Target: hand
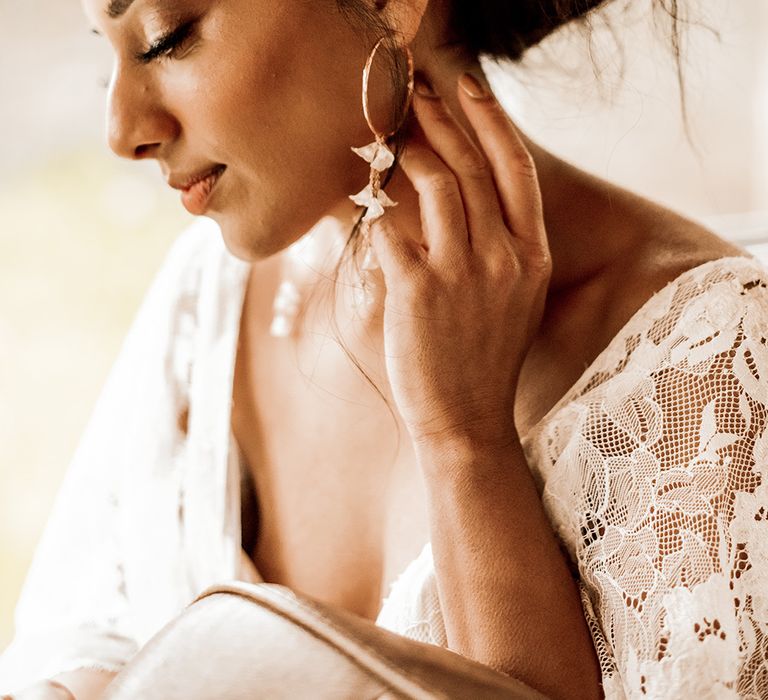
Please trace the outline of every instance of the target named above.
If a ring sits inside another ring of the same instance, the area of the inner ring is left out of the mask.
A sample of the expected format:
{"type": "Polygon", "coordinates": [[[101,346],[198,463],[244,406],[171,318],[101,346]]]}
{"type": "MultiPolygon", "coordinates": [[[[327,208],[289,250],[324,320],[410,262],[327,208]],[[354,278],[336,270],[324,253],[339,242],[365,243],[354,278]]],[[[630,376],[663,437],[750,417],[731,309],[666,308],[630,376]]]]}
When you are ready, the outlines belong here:
{"type": "Polygon", "coordinates": [[[414,109],[425,138],[410,140],[399,163],[418,193],[424,246],[400,234],[387,213],[372,223],[371,238],[385,280],[384,341],[386,367],[395,402],[415,444],[432,444],[456,437],[478,444],[506,444],[514,434],[513,407],[520,367],[541,321],[551,272],[551,260],[543,219],[540,190],[533,160],[512,122],[492,94],[479,98],[469,97],[458,84],[459,101],[483,149],[478,148],[439,97],[414,96],[414,109]]]}
{"type": "Polygon", "coordinates": [[[63,685],[51,680],[45,680],[36,683],[15,694],[0,696],[0,700],[76,700],[75,696],[63,685]]]}

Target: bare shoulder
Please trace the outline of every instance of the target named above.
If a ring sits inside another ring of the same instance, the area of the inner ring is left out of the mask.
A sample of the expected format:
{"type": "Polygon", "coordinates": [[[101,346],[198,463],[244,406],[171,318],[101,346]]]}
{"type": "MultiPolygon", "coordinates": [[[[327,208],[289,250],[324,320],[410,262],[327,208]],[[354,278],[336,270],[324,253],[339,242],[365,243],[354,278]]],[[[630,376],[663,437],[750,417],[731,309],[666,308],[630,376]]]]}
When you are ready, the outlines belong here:
{"type": "Polygon", "coordinates": [[[663,285],[672,280],[687,270],[709,261],[726,257],[747,257],[751,256],[743,247],[723,238],[712,230],[701,224],[659,207],[657,223],[648,230],[645,248],[642,255],[635,258],[634,265],[642,275],[663,285]]]}
{"type": "Polygon", "coordinates": [[[725,239],[703,225],[656,205],[649,204],[653,224],[648,226],[638,244],[629,248],[621,258],[604,273],[605,293],[610,296],[610,303],[605,304],[617,317],[616,321],[620,326],[622,320],[628,320],[650,297],[687,271],[713,260],[729,257],[751,257],[750,253],[742,247],[725,239]]]}
{"type": "Polygon", "coordinates": [[[622,212],[627,229],[623,251],[609,262],[587,286],[588,292],[577,306],[582,310],[574,314],[573,323],[565,323],[564,332],[572,338],[577,335],[581,338],[582,350],[573,354],[579,357],[582,367],[588,365],[612,340],[653,295],[687,271],[712,260],[729,257],[752,257],[744,248],[726,240],[708,228],[646,199],[636,197],[622,212]]]}

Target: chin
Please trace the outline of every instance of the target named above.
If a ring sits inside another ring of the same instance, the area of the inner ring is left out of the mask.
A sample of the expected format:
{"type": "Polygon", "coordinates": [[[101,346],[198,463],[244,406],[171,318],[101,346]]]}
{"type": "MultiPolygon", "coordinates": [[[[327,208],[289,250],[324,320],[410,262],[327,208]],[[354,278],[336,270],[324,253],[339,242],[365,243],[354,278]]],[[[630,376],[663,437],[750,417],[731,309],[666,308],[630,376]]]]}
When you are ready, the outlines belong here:
{"type": "Polygon", "coordinates": [[[210,214],[210,218],[214,219],[218,225],[225,245],[231,254],[245,262],[254,263],[270,258],[286,248],[308,231],[284,221],[271,226],[266,225],[262,222],[256,223],[257,216],[247,221],[242,217],[231,217],[224,214],[210,214]],[[286,232],[293,229],[297,230],[294,236],[286,236],[286,232]]]}
{"type": "Polygon", "coordinates": [[[216,223],[225,246],[232,255],[245,262],[253,263],[270,255],[261,252],[255,244],[256,241],[253,230],[248,230],[243,221],[229,217],[224,214],[212,212],[205,215],[216,223]]]}

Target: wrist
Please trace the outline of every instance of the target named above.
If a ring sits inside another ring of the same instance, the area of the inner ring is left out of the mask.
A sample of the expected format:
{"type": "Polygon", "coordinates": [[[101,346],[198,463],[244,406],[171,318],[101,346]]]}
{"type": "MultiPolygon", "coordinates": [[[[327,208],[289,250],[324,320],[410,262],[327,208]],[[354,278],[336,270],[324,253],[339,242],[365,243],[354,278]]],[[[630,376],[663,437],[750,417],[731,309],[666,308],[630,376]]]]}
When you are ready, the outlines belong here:
{"type": "Polygon", "coordinates": [[[454,475],[463,478],[469,475],[481,476],[494,473],[499,469],[508,468],[512,457],[522,450],[520,439],[513,425],[502,432],[489,432],[482,435],[477,434],[453,433],[419,441],[414,447],[418,463],[427,476],[434,475],[442,479],[454,475]]]}

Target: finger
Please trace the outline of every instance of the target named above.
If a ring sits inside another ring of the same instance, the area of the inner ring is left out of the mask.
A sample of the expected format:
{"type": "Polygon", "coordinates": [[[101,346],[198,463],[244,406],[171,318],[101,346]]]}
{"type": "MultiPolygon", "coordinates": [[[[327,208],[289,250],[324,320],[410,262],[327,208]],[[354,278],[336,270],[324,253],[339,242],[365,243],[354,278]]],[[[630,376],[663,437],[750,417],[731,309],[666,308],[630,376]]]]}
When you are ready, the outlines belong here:
{"type": "Polygon", "coordinates": [[[421,225],[424,243],[429,250],[429,258],[439,262],[445,262],[470,252],[469,236],[465,211],[458,183],[452,171],[427,143],[412,139],[407,142],[398,162],[418,194],[421,225]]]}
{"type": "Polygon", "coordinates": [[[457,88],[459,100],[492,168],[496,185],[509,228],[515,237],[546,246],[546,237],[543,222],[541,195],[534,161],[512,121],[489,89],[475,80],[475,85],[465,75],[461,77],[457,88]],[[478,97],[469,96],[466,89],[477,90],[482,90],[478,97]]]}
{"type": "Polygon", "coordinates": [[[398,280],[409,276],[426,265],[426,252],[417,242],[403,236],[390,216],[386,213],[370,223],[370,240],[379,263],[385,280],[398,280]]]}
{"type": "Polygon", "coordinates": [[[499,196],[494,181],[491,166],[483,152],[470,138],[462,125],[458,123],[445,102],[437,95],[431,97],[415,92],[414,109],[430,145],[453,172],[458,182],[466,215],[470,245],[477,250],[485,249],[504,224],[499,196]]]}

